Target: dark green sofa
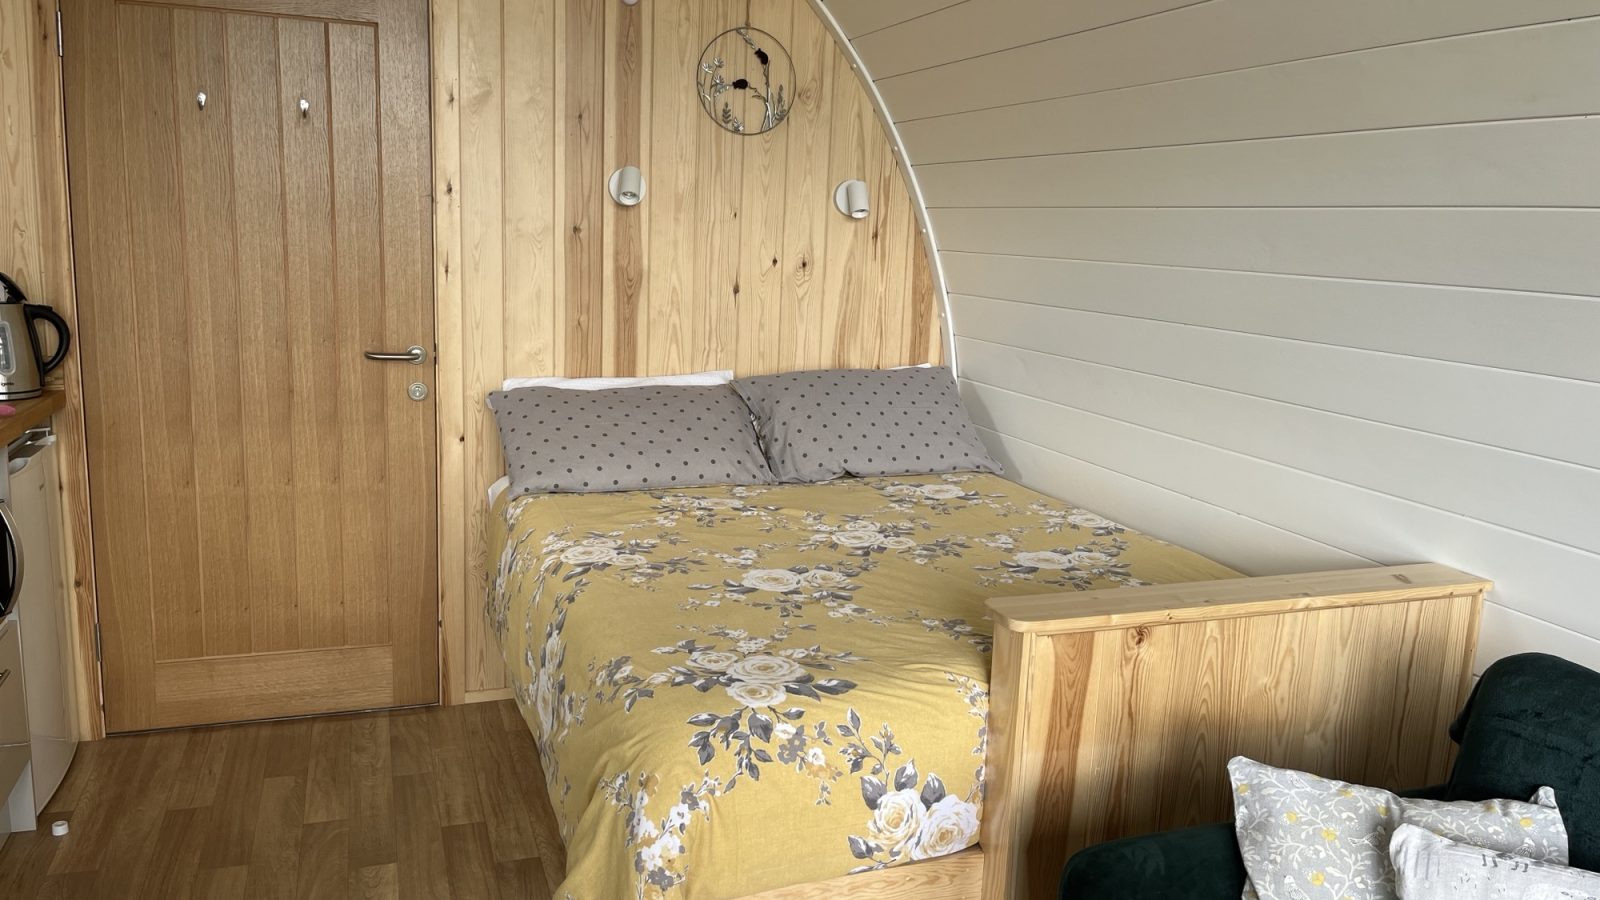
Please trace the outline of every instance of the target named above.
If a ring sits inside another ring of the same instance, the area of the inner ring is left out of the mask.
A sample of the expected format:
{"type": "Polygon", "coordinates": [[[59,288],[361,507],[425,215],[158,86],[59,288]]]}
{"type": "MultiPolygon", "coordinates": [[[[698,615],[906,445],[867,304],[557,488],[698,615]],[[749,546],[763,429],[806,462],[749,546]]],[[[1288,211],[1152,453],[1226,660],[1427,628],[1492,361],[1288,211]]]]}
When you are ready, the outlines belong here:
{"type": "MultiPolygon", "coordinates": [[[[1410,793],[1456,801],[1529,797],[1542,785],[1554,786],[1570,839],[1573,866],[1600,872],[1600,673],[1546,654],[1525,654],[1498,661],[1485,672],[1449,734],[1461,748],[1447,784],[1410,793]]],[[[1063,873],[1059,896],[1068,900],[1239,900],[1246,876],[1231,824],[1219,824],[1109,842],[1085,849],[1070,859],[1063,873]]]]}

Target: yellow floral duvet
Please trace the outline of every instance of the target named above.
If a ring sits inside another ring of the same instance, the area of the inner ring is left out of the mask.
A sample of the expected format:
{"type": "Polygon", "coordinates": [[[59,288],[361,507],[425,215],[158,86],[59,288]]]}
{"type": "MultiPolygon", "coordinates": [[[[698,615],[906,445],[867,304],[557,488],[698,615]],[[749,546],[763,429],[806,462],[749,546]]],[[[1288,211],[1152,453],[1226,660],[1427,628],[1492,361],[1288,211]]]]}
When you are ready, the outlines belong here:
{"type": "Polygon", "coordinates": [[[568,849],[568,872],[559,894],[579,900],[730,897],[945,855],[975,844],[982,807],[991,630],[983,605],[986,597],[1232,577],[1235,572],[989,474],[845,479],[827,484],[705,488],[679,491],[540,495],[498,501],[490,544],[501,549],[487,605],[519,704],[535,736],[550,796],[568,849]]]}

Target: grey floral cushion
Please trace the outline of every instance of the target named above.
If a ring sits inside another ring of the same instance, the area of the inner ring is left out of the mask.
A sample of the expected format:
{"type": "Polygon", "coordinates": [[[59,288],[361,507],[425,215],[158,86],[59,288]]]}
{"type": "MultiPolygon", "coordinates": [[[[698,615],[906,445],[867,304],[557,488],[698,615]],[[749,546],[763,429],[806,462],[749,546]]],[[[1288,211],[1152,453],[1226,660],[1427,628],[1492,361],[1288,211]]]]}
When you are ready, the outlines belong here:
{"type": "Polygon", "coordinates": [[[774,480],[758,445],[747,407],[730,386],[663,386],[587,391],[532,387],[490,394],[514,497],[532,493],[583,493],[713,485],[771,484],[774,480]]]}
{"type": "Polygon", "coordinates": [[[1395,874],[1389,860],[1388,845],[1394,830],[1402,824],[1416,825],[1443,836],[1482,847],[1564,865],[1568,859],[1568,838],[1552,792],[1546,787],[1536,799],[1548,801],[1548,805],[1505,800],[1449,802],[1402,798],[1390,792],[1265,765],[1239,756],[1228,765],[1235,803],[1235,820],[1239,846],[1250,880],[1243,897],[1267,900],[1396,900],[1395,874]]]}
{"type": "Polygon", "coordinates": [[[787,483],[823,482],[846,475],[867,477],[976,471],[999,474],[1004,468],[989,455],[962,405],[951,371],[943,366],[889,370],[821,370],[739,379],[733,384],[754,414],[768,462],[779,481],[787,483]]]}
{"type": "Polygon", "coordinates": [[[1443,838],[1426,829],[1410,825],[1398,826],[1390,846],[1390,857],[1396,874],[1399,896],[1405,900],[1577,900],[1600,900],[1600,875],[1521,856],[1481,848],[1443,838]]]}

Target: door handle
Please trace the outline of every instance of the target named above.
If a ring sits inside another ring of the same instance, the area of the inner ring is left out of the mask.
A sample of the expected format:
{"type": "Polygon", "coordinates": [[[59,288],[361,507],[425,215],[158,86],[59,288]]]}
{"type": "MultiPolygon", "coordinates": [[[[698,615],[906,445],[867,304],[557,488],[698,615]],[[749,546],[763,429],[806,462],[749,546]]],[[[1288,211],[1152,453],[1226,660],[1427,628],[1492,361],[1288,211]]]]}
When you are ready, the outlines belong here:
{"type": "Polygon", "coordinates": [[[422,346],[414,345],[403,352],[395,353],[367,351],[362,355],[368,360],[386,362],[405,362],[415,365],[421,365],[427,359],[427,352],[422,346]]]}

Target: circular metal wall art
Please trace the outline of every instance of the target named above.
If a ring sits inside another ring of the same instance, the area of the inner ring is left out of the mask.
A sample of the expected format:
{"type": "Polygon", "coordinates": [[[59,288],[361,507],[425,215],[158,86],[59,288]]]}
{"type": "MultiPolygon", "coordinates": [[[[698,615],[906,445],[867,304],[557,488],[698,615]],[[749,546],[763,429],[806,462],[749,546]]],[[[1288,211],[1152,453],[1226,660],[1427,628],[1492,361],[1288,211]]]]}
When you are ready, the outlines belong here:
{"type": "Polygon", "coordinates": [[[771,131],[786,120],[792,105],[794,66],[788,52],[772,34],[744,25],[724,32],[709,43],[701,56],[697,77],[697,85],[703,108],[720,127],[737,134],[754,135],[771,131]]]}

